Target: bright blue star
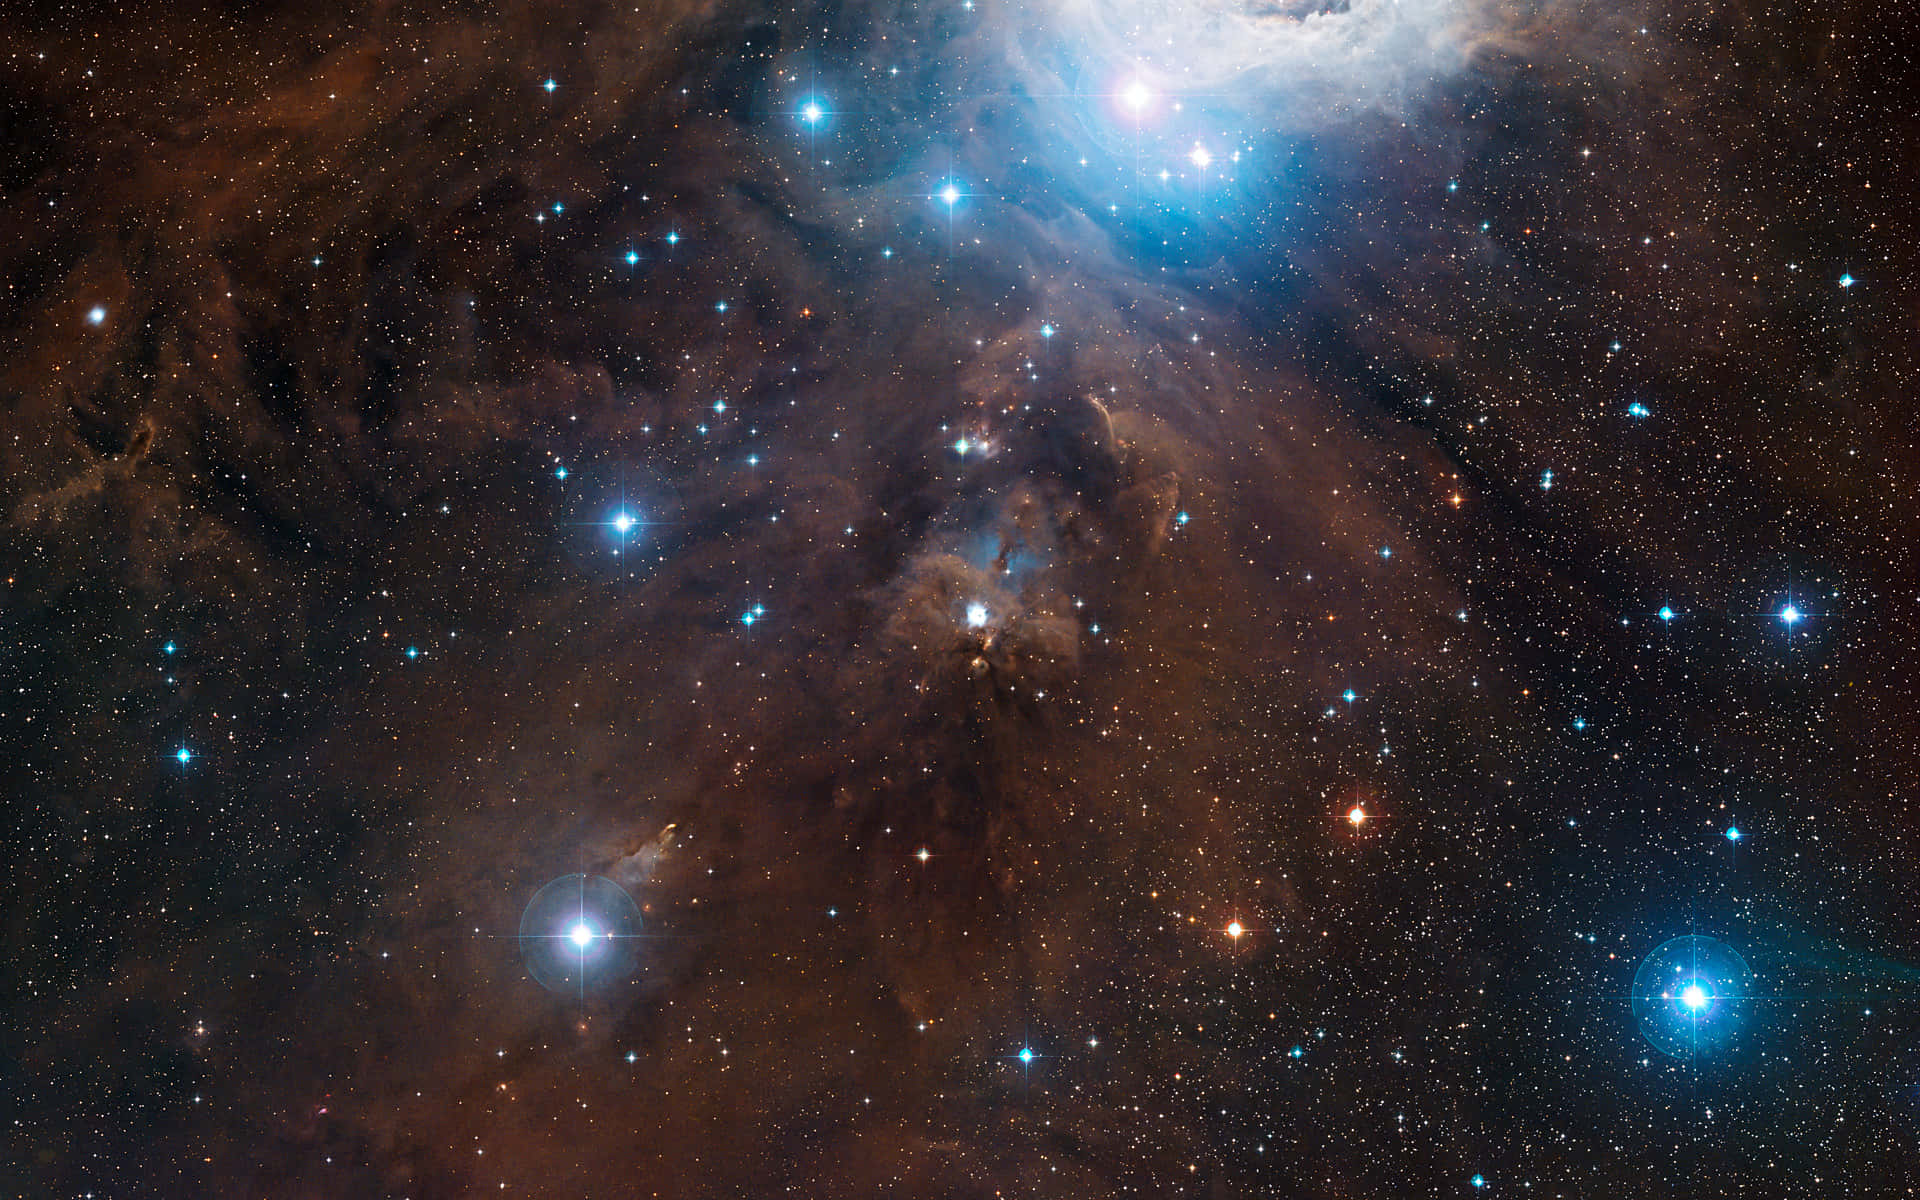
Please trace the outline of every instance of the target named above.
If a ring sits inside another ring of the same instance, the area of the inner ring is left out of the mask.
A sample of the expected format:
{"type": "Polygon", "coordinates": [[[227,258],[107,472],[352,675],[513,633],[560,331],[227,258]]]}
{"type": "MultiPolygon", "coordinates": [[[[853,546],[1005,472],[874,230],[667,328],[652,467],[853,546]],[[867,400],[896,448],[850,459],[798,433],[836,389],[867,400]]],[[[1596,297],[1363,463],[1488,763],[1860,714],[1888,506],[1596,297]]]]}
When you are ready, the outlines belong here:
{"type": "Polygon", "coordinates": [[[192,760],[193,755],[189,748],[182,746],[174,754],[176,761],[182,765],[188,764],[192,760]]]}
{"type": "Polygon", "coordinates": [[[937,198],[944,202],[950,209],[958,203],[963,194],[957,184],[950,181],[941,187],[937,194],[937,198]]]}
{"type": "Polygon", "coordinates": [[[1633,402],[1628,407],[1627,412],[1629,416],[1637,419],[1642,418],[1647,418],[1650,414],[1650,410],[1643,404],[1639,402],[1633,402]]]}
{"type": "Polygon", "coordinates": [[[1851,288],[1856,282],[1855,278],[1849,273],[1840,275],[1838,282],[1839,286],[1843,289],[1851,288]]]}
{"type": "Polygon", "coordinates": [[[1475,1174],[1469,1181],[1472,1186],[1477,1189],[1483,1189],[1488,1185],[1483,1175],[1475,1174]]]}
{"type": "Polygon", "coordinates": [[[170,655],[176,653],[177,647],[174,642],[169,641],[162,646],[163,653],[170,655]]]}
{"type": "Polygon", "coordinates": [[[1299,1045],[1294,1045],[1288,1052],[1289,1057],[1297,1060],[1304,1057],[1304,1048],[1299,1045]]]}
{"type": "Polygon", "coordinates": [[[1679,1000],[1684,1008],[1695,1014],[1703,1013],[1711,1004],[1711,994],[1704,986],[1697,982],[1690,982],[1680,991],[1679,1000]]]}
{"type": "Polygon", "coordinates": [[[106,308],[96,305],[87,312],[86,319],[89,324],[99,326],[105,321],[107,314],[106,308]]]}
{"type": "Polygon", "coordinates": [[[1584,731],[1588,723],[1582,718],[1575,718],[1572,723],[1572,727],[1577,732],[1584,731]]]}
{"type": "Polygon", "coordinates": [[[670,247],[677,245],[681,238],[677,231],[671,231],[664,239],[670,247]]]}
{"type": "Polygon", "coordinates": [[[542,86],[544,90],[551,94],[557,89],[557,83],[553,78],[548,78],[543,82],[542,86]]]}
{"type": "Polygon", "coordinates": [[[743,613],[740,619],[743,624],[750,627],[762,619],[766,611],[763,605],[756,604],[743,613]]]}
{"type": "Polygon", "coordinates": [[[556,466],[555,471],[555,477],[560,480],[565,480],[568,476],[568,470],[563,466],[556,466]]]}
{"type": "Polygon", "coordinates": [[[1803,615],[1792,603],[1788,603],[1779,611],[1778,616],[1782,623],[1790,627],[1802,619],[1803,615]]]}
{"type": "Polygon", "coordinates": [[[1384,559],[1391,558],[1392,554],[1391,548],[1387,546],[1381,546],[1378,552],[1380,557],[1384,559]]]}
{"type": "Polygon", "coordinates": [[[973,446],[966,437],[960,437],[954,444],[953,449],[958,455],[965,456],[973,446]]]}
{"type": "Polygon", "coordinates": [[[1040,329],[1041,336],[1046,339],[1051,339],[1055,334],[1055,328],[1050,324],[1043,324],[1040,329]]]}
{"type": "Polygon", "coordinates": [[[411,660],[416,660],[420,655],[419,649],[415,646],[408,646],[405,651],[405,656],[411,660]]]}
{"type": "Polygon", "coordinates": [[[1342,699],[1349,704],[1354,702],[1357,698],[1357,692],[1350,688],[1342,692],[1342,699]]]}
{"type": "Polygon", "coordinates": [[[810,126],[816,125],[823,120],[827,112],[817,100],[810,99],[802,105],[799,111],[800,119],[810,126]]]}
{"type": "Polygon", "coordinates": [[[1736,826],[1729,826],[1725,832],[1725,838],[1731,842],[1738,842],[1743,836],[1742,831],[1736,826]]]}
{"type": "Polygon", "coordinates": [[[1663,622],[1673,620],[1676,615],[1675,611],[1669,606],[1663,606],[1658,612],[1658,616],[1663,622]]]}
{"type": "Polygon", "coordinates": [[[625,253],[625,260],[629,266],[635,265],[640,261],[640,256],[638,252],[630,249],[625,253]]]}
{"type": "Polygon", "coordinates": [[[1553,485],[1554,473],[1550,468],[1543,472],[1540,482],[1540,486],[1542,490],[1550,490],[1553,485]]]}
{"type": "Polygon", "coordinates": [[[712,411],[718,414],[722,414],[728,409],[724,399],[717,399],[712,406],[712,411]]]}
{"type": "Polygon", "coordinates": [[[716,311],[722,314],[727,313],[729,306],[728,302],[723,300],[716,303],[716,311]]]}
{"type": "Polygon", "coordinates": [[[1190,513],[1184,511],[1180,511],[1175,514],[1174,520],[1176,525],[1183,527],[1189,523],[1191,519],[1190,513]]]}
{"type": "Polygon", "coordinates": [[[632,531],[637,523],[636,518],[629,512],[623,510],[615,514],[610,523],[613,529],[618,533],[624,535],[632,531]]]}
{"type": "Polygon", "coordinates": [[[1024,1066],[1031,1063],[1036,1056],[1030,1047],[1023,1047],[1019,1052],[1017,1056],[1024,1066]]]}

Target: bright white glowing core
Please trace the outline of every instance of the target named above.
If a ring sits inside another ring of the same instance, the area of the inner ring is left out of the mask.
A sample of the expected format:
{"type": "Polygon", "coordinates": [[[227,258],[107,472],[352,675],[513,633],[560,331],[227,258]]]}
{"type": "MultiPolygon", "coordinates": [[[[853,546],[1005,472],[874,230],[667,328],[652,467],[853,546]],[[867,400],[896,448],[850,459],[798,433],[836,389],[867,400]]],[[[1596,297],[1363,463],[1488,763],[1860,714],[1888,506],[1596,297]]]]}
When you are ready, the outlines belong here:
{"type": "Polygon", "coordinates": [[[630,532],[636,524],[635,518],[628,512],[622,511],[616,515],[612,523],[617,532],[624,534],[630,532]]]}
{"type": "Polygon", "coordinates": [[[1120,94],[1121,103],[1127,110],[1136,115],[1143,114],[1153,99],[1153,91],[1143,80],[1135,79],[1124,86],[1120,94]]]}
{"type": "Polygon", "coordinates": [[[571,941],[578,947],[584,949],[594,936],[592,931],[586,924],[582,923],[574,926],[568,935],[571,941]]]}
{"type": "Polygon", "coordinates": [[[1706,1008],[1710,999],[1709,994],[1701,985],[1694,983],[1686,986],[1681,992],[1680,999],[1684,1007],[1693,1012],[1698,1012],[1706,1008]]]}
{"type": "Polygon", "coordinates": [[[955,184],[948,183],[940,191],[939,198],[950,207],[956,204],[961,197],[959,190],[955,184]]]}
{"type": "Polygon", "coordinates": [[[801,116],[806,123],[811,124],[819,122],[824,115],[824,109],[816,102],[808,101],[801,110],[801,116]]]}
{"type": "Polygon", "coordinates": [[[989,618],[989,612],[985,605],[977,602],[969,605],[966,611],[966,620],[969,627],[976,628],[984,627],[989,618]]]}

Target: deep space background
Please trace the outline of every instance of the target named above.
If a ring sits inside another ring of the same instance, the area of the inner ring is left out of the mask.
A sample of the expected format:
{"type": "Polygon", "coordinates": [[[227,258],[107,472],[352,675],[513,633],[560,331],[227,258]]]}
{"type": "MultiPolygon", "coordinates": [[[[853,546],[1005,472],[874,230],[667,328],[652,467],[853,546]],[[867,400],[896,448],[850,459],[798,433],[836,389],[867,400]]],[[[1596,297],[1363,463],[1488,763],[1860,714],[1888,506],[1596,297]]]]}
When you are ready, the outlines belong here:
{"type": "Polygon", "coordinates": [[[1920,1186],[1920,930],[1915,857],[1920,179],[1913,12],[1875,4],[889,0],[294,4],[9,5],[0,33],[0,739],[8,878],[0,908],[0,1186],[17,1197],[891,1197],[1894,1196],[1920,1186]],[[515,930],[532,895],[574,871],[615,879],[645,914],[632,973],[568,998],[530,979],[515,930]],[[1725,1046],[1679,1059],[1648,1044],[1628,1002],[1640,960],[1687,933],[1736,947],[1755,977],[1725,1046]]]}

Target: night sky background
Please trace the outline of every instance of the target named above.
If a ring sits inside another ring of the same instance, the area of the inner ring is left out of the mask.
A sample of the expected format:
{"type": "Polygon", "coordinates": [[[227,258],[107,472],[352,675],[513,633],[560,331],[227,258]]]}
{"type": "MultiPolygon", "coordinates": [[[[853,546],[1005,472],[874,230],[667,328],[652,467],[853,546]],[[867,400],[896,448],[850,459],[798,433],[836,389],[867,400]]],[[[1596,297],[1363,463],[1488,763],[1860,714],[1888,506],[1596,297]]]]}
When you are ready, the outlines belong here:
{"type": "Polygon", "coordinates": [[[0,1186],[17,1197],[890,1197],[1901,1196],[1920,1188],[1920,919],[1915,848],[1920,178],[1913,14],[1879,5],[1048,0],[161,4],[13,6],[0,27],[0,846],[0,1186]],[[530,978],[517,929],[535,892],[576,871],[617,881],[644,913],[632,970],[564,996],[530,978]],[[1674,1057],[1642,1035],[1632,980],[1649,952],[1687,933],[1719,938],[1753,968],[1751,995],[1715,998],[1712,1051],[1674,1057]]]}

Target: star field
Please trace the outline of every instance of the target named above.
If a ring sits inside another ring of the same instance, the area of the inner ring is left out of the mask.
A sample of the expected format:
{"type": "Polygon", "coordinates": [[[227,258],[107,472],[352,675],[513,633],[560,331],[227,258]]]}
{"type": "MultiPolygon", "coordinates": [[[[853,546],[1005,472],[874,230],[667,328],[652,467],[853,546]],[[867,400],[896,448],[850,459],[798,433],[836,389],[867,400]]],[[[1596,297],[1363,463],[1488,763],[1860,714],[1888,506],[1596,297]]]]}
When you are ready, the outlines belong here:
{"type": "Polygon", "coordinates": [[[8,777],[0,1185],[25,1196],[1292,1197],[1910,1196],[1920,1147],[1920,937],[1912,922],[1916,506],[1914,256],[1920,234],[1910,17],[1864,6],[1295,3],[563,3],[77,9],[33,3],[10,24],[0,98],[4,369],[0,432],[0,754],[8,777]]]}

